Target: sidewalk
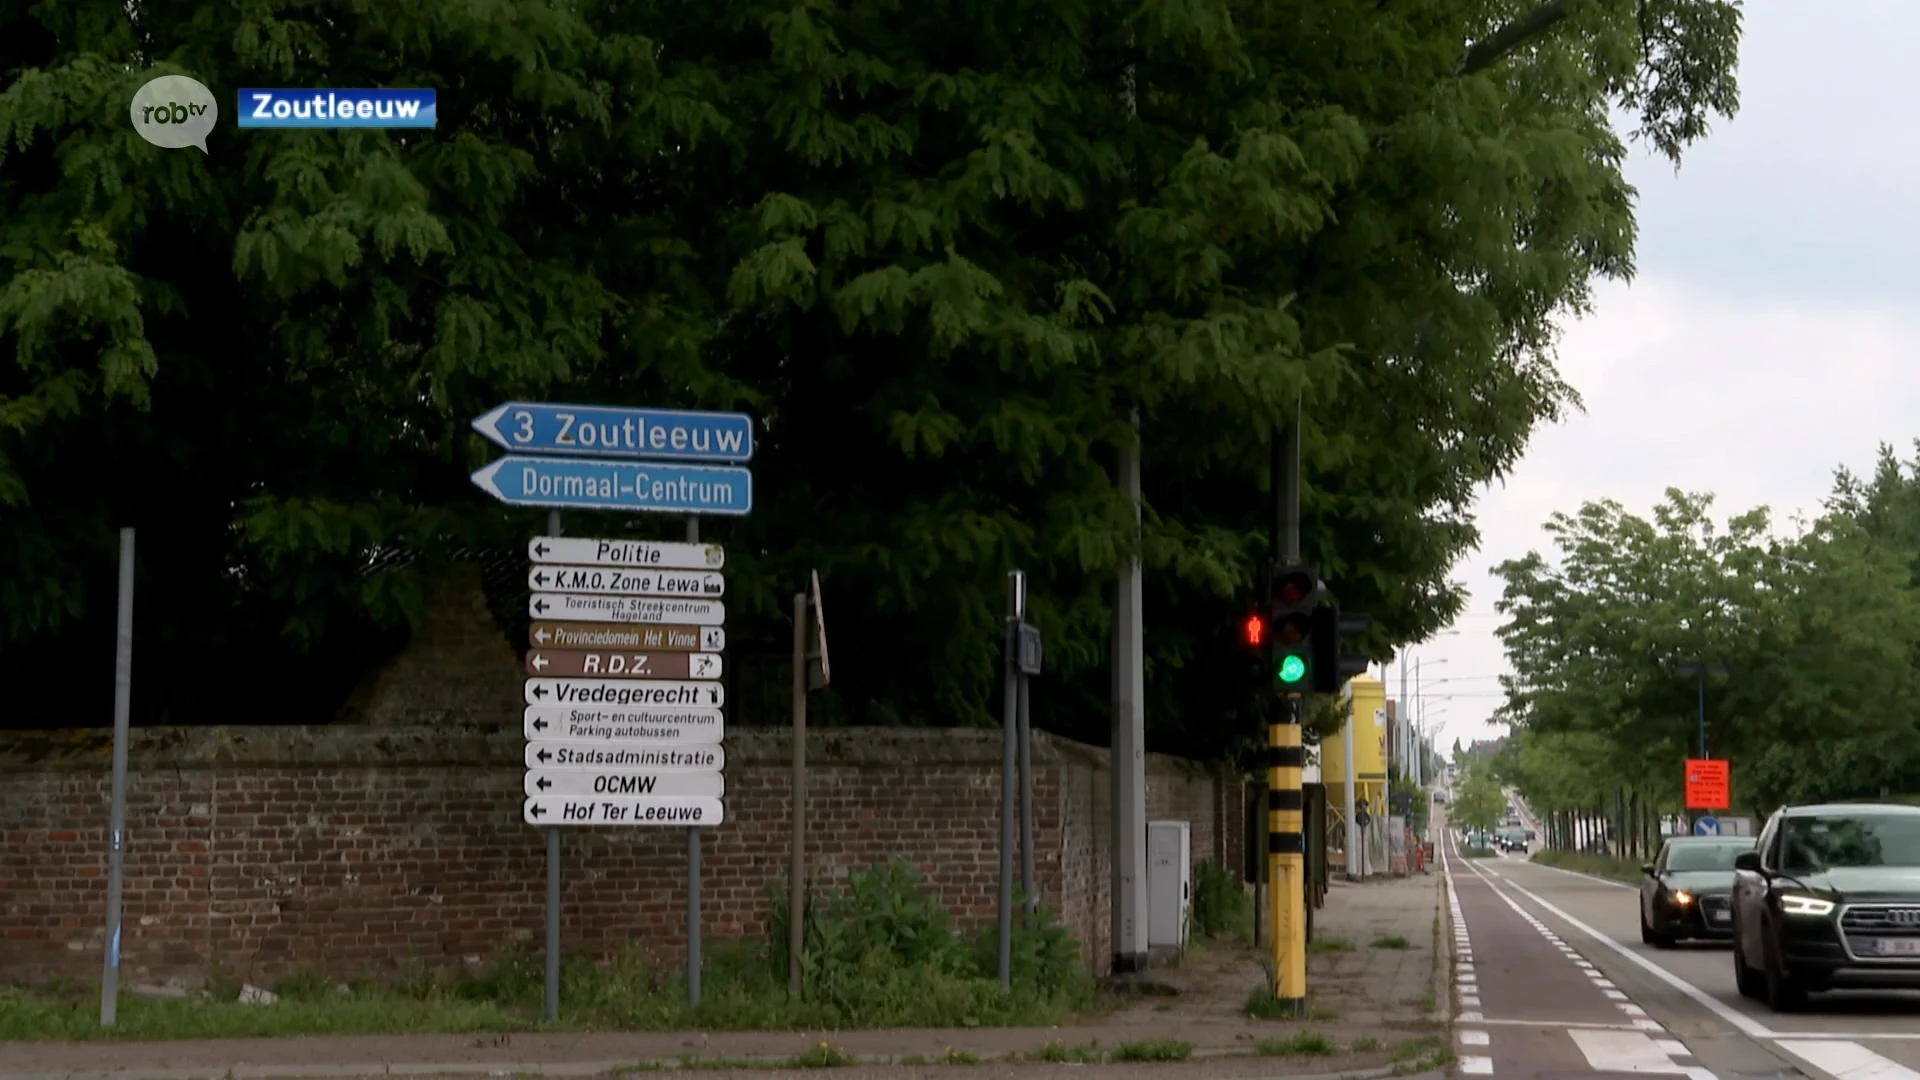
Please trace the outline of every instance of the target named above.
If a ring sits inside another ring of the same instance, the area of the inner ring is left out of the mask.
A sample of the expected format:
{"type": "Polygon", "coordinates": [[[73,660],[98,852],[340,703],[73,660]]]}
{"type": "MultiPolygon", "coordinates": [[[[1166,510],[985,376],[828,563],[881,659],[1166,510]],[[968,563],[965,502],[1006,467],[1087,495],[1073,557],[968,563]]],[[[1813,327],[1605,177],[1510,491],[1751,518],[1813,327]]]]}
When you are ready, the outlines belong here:
{"type": "MultiPolygon", "coordinates": [[[[406,1036],[336,1036],[188,1041],[0,1044],[0,1080],[281,1080],[409,1075],[595,1076],[646,1068],[653,1075],[677,1075],[675,1067],[700,1058],[700,1076],[713,1079],[716,1067],[739,1066],[739,1075],[773,1075],[763,1070],[826,1045],[869,1068],[835,1069],[835,1077],[926,1075],[901,1067],[944,1063],[1030,1061],[1048,1045],[1105,1053],[1124,1045],[1163,1040],[1190,1043],[1194,1059],[1209,1059],[1208,1076],[1376,1075],[1444,1048],[1445,956],[1435,956],[1441,878],[1431,874],[1353,884],[1336,881],[1316,919],[1316,949],[1309,954],[1309,1018],[1304,1021],[1251,1020],[1244,1012],[1247,995],[1265,984],[1260,955],[1247,940],[1200,943],[1178,965],[1150,973],[1151,982],[1176,992],[1138,998],[1094,1022],[1051,1028],[902,1029],[825,1032],[716,1032],[406,1036]],[[1284,1038],[1303,1031],[1318,1033],[1338,1048],[1330,1055],[1253,1057],[1258,1040],[1284,1038]],[[1404,939],[1407,948],[1374,947],[1386,938],[1404,939]],[[1336,938],[1351,948],[1327,951],[1336,938]]],[[[1200,1075],[1190,1066],[1163,1063],[1104,1065],[1100,1074],[1200,1075]]],[[[1007,1074],[1050,1075],[1075,1066],[1029,1064],[1007,1074]]]]}

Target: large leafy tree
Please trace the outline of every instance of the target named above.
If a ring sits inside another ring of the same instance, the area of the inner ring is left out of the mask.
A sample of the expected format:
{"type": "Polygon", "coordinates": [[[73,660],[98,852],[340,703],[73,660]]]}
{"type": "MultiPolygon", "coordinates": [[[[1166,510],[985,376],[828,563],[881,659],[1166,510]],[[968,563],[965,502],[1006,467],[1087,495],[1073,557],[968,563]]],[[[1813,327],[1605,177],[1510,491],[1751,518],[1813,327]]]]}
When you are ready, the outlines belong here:
{"type": "MultiPolygon", "coordinates": [[[[731,548],[729,602],[749,700],[782,692],[756,650],[778,656],[784,598],[812,566],[829,582],[838,717],[866,722],[974,722],[994,687],[1002,572],[1026,567],[1049,648],[1039,715],[1076,734],[1103,728],[1109,581],[1136,545],[1110,461],[1137,429],[1146,457],[1151,713],[1164,746],[1198,752],[1222,746],[1247,695],[1226,649],[1234,601],[1267,548],[1268,441],[1300,400],[1306,412],[1306,554],[1325,567],[1346,606],[1375,612],[1378,647],[1433,631],[1460,605],[1445,572],[1475,540],[1467,508],[1478,487],[1513,464],[1534,427],[1575,402],[1551,366],[1555,319],[1582,309],[1594,277],[1629,273],[1633,221],[1612,109],[1672,156],[1733,107],[1738,10],[1724,0],[1421,4],[1039,0],[655,3],[75,3],[0,13],[5,270],[0,329],[18,362],[0,375],[0,596],[13,664],[46,672],[98,639],[108,618],[113,526],[141,526],[146,710],[205,719],[263,692],[327,707],[328,694],[284,691],[332,672],[355,673],[419,607],[420,581],[457,548],[510,546],[540,521],[484,503],[463,475],[490,456],[464,422],[508,396],[748,410],[763,421],[753,516],[707,527],[731,548]],[[438,132],[216,132],[211,155],[149,148],[127,129],[124,103],[151,74],[179,71],[228,99],[245,85],[433,86],[442,100],[438,132]],[[418,560],[369,574],[369,553],[394,548],[418,560]]],[[[568,531],[668,533],[669,523],[582,518],[568,531]]]]}
{"type": "Polygon", "coordinates": [[[1649,521],[1610,502],[1587,503],[1576,515],[1556,514],[1546,526],[1560,555],[1556,563],[1537,553],[1497,568],[1505,579],[1503,640],[1517,674],[1508,681],[1503,717],[1526,731],[1522,768],[1548,806],[1593,807],[1612,785],[1645,793],[1672,808],[1678,805],[1680,761],[1696,754],[1701,687],[1686,665],[1721,665],[1726,672],[1708,676],[1705,692],[1706,752],[1734,763],[1736,797],[1751,806],[1834,786],[1807,748],[1882,746],[1891,732],[1911,731],[1915,643],[1920,641],[1920,597],[1911,589],[1913,553],[1876,538],[1847,512],[1830,513],[1798,537],[1775,536],[1764,509],[1737,516],[1719,528],[1710,516],[1711,498],[1671,491],[1649,521]],[[1571,772],[1536,755],[1567,757],[1571,772]]]}

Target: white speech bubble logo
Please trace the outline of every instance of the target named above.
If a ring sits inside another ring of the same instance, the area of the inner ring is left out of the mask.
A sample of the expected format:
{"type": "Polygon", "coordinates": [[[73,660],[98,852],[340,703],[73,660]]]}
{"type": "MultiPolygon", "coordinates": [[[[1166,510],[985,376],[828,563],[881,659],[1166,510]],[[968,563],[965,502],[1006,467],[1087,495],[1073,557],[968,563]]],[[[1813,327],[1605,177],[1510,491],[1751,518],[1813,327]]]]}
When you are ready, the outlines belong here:
{"type": "Polygon", "coordinates": [[[133,97],[130,114],[136,132],[149,143],[164,148],[196,147],[208,153],[206,138],[218,121],[218,107],[215,97],[208,87],[193,78],[177,75],[156,77],[141,87],[133,97]]]}

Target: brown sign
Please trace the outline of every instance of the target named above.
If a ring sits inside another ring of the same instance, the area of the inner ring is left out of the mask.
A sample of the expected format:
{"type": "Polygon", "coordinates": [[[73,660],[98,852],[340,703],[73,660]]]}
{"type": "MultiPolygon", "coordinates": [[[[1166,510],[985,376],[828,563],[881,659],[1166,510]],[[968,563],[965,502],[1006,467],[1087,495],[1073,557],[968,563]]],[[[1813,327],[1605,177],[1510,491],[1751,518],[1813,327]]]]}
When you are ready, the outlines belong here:
{"type": "Polygon", "coordinates": [[[724,631],[721,627],[628,623],[535,621],[529,630],[529,645],[536,649],[567,649],[647,652],[654,651],[719,652],[724,648],[724,631]]]}
{"type": "Polygon", "coordinates": [[[529,674],[544,678],[640,679],[676,680],[697,679],[718,679],[721,675],[721,658],[719,654],[686,652],[590,651],[533,649],[527,653],[526,668],[529,674]]]}

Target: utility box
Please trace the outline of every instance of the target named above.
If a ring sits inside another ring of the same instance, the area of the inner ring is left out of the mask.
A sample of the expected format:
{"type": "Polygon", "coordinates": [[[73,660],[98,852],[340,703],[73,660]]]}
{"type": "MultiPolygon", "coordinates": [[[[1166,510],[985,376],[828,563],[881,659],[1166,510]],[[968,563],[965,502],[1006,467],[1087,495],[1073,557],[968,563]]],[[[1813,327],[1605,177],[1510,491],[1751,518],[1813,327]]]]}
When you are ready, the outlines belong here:
{"type": "Polygon", "coordinates": [[[1192,887],[1191,876],[1191,825],[1185,821],[1149,821],[1148,826],[1148,943],[1150,947],[1167,947],[1184,948],[1187,940],[1192,887]]]}

